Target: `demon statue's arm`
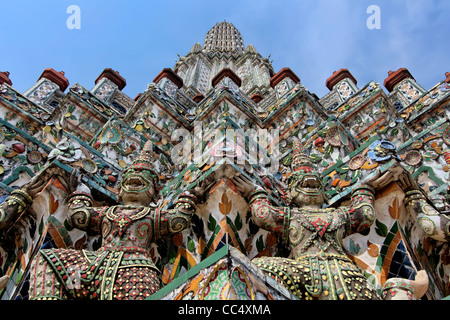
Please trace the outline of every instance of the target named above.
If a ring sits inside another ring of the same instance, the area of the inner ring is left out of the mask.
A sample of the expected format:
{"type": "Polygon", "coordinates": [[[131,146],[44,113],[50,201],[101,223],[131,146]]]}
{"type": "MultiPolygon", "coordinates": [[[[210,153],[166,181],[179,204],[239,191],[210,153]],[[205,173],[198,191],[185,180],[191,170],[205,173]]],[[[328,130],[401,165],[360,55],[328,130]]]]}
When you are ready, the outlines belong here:
{"type": "Polygon", "coordinates": [[[205,195],[215,182],[209,178],[200,180],[186,192],[180,194],[175,204],[174,208],[161,211],[158,209],[155,211],[153,220],[154,222],[154,237],[156,240],[162,236],[177,233],[187,228],[196,209],[196,204],[198,199],[203,199],[205,195]]]}
{"type": "Polygon", "coordinates": [[[250,193],[249,198],[249,203],[254,221],[259,227],[276,233],[282,235],[287,235],[289,227],[290,211],[290,207],[278,207],[270,205],[270,200],[269,196],[265,190],[261,189],[258,189],[250,193]]]}
{"type": "Polygon", "coordinates": [[[157,240],[163,236],[171,234],[180,232],[188,227],[193,214],[194,214],[196,206],[196,198],[194,195],[186,194],[181,194],[175,204],[174,208],[165,210],[156,209],[153,214],[154,234],[154,239],[157,240]]]}
{"type": "Polygon", "coordinates": [[[428,203],[424,195],[415,184],[410,175],[403,175],[398,182],[405,192],[405,198],[404,202],[407,211],[412,212],[417,212],[417,223],[426,235],[438,241],[447,242],[450,240],[450,217],[441,213],[428,203]]]}
{"type": "Polygon", "coordinates": [[[375,196],[375,190],[380,190],[399,177],[401,172],[403,172],[400,167],[395,166],[382,173],[378,170],[369,178],[366,180],[359,186],[354,189],[352,193],[351,203],[349,207],[342,206],[338,209],[344,213],[347,224],[346,235],[357,233],[370,228],[375,219],[375,210],[374,206],[375,196]]]}
{"type": "Polygon", "coordinates": [[[271,205],[271,201],[269,195],[264,189],[256,187],[251,180],[244,176],[235,175],[232,180],[235,184],[237,188],[248,201],[253,219],[256,225],[259,227],[278,234],[282,237],[283,241],[287,241],[289,232],[290,214],[291,209],[288,207],[279,207],[271,205]]]}
{"type": "Polygon", "coordinates": [[[42,191],[51,177],[57,173],[54,168],[48,168],[32,178],[31,180],[20,188],[13,190],[0,206],[0,229],[9,228],[21,216],[32,203],[34,198],[42,191]]]}
{"type": "Polygon", "coordinates": [[[107,207],[93,207],[93,200],[90,194],[84,191],[75,191],[70,194],[68,201],[69,213],[69,217],[67,221],[70,227],[79,229],[87,232],[91,235],[96,235],[101,233],[100,224],[101,218],[104,211],[107,207]]]}
{"type": "Polygon", "coordinates": [[[165,210],[156,209],[153,214],[154,234],[154,239],[156,240],[163,236],[177,233],[187,228],[196,209],[197,199],[202,199],[215,182],[209,178],[206,178],[196,182],[188,191],[179,195],[177,200],[175,203],[174,208],[165,210]]]}
{"type": "Polygon", "coordinates": [[[29,193],[22,189],[16,189],[3,202],[0,207],[0,229],[8,228],[10,226],[20,217],[32,202],[33,198],[29,193]]]}
{"type": "Polygon", "coordinates": [[[375,192],[373,188],[366,184],[363,184],[355,189],[352,193],[351,203],[349,207],[342,206],[339,208],[343,213],[347,222],[347,229],[346,231],[347,235],[360,232],[370,227],[375,219],[374,200],[374,196],[375,192]]]}

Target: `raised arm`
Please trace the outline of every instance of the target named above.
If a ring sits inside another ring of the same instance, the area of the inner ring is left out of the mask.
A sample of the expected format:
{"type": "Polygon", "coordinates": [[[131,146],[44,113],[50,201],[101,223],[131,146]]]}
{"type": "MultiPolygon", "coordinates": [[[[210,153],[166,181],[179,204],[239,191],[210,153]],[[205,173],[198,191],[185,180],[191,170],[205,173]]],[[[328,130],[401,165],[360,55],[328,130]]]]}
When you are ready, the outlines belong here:
{"type": "Polygon", "coordinates": [[[438,241],[447,242],[450,240],[450,218],[446,215],[442,214],[431,206],[427,201],[426,198],[422,192],[418,190],[411,190],[406,192],[404,201],[407,211],[412,212],[417,212],[417,223],[426,235],[438,241]]]}
{"type": "Polygon", "coordinates": [[[11,195],[7,197],[4,201],[0,206],[0,229],[7,228],[13,224],[32,203],[33,199],[27,192],[21,189],[17,189],[12,191],[11,195]]]}
{"type": "Polygon", "coordinates": [[[186,194],[181,194],[175,204],[174,208],[162,211],[158,208],[154,213],[153,217],[154,237],[154,241],[164,236],[180,232],[187,228],[195,211],[196,205],[196,198],[194,195],[186,194]]]}
{"type": "Polygon", "coordinates": [[[13,190],[0,206],[0,229],[8,228],[21,216],[32,203],[37,194],[42,191],[47,182],[51,177],[54,172],[50,169],[34,177],[27,183],[20,188],[13,190]]]}
{"type": "Polygon", "coordinates": [[[270,199],[266,191],[262,189],[255,190],[249,196],[249,203],[252,215],[254,221],[259,227],[278,234],[282,236],[282,240],[286,243],[289,231],[290,213],[290,207],[275,207],[270,204],[270,199]]]}
{"type": "Polygon", "coordinates": [[[359,186],[353,190],[352,195],[351,203],[349,207],[340,207],[344,214],[347,222],[347,235],[360,232],[367,229],[371,226],[375,219],[374,201],[375,199],[375,189],[378,190],[382,189],[393,181],[396,181],[403,171],[401,167],[395,164],[385,172],[382,174],[380,170],[377,170],[370,178],[366,180],[359,186]]]}
{"type": "Polygon", "coordinates": [[[268,193],[263,189],[256,186],[246,175],[237,174],[231,179],[240,193],[248,200],[253,220],[258,227],[280,234],[284,243],[287,243],[289,231],[290,213],[290,207],[277,207],[271,205],[268,193]]]}
{"type": "Polygon", "coordinates": [[[69,213],[69,217],[67,221],[70,227],[79,229],[85,231],[90,235],[97,235],[101,233],[101,228],[100,223],[102,214],[106,207],[93,207],[93,202],[92,198],[90,194],[84,191],[73,191],[69,197],[68,201],[69,213]]]}

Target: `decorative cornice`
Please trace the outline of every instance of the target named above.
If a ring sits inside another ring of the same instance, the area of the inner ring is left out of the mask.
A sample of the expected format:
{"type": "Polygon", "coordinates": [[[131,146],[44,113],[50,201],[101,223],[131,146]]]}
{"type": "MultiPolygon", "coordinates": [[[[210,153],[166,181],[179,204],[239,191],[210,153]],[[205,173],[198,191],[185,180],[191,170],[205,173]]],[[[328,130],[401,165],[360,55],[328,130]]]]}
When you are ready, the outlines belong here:
{"type": "Polygon", "coordinates": [[[179,88],[183,87],[183,82],[182,78],[177,75],[171,68],[164,68],[153,80],[153,81],[155,84],[157,83],[165,77],[171,81],[179,88]]]}
{"type": "Polygon", "coordinates": [[[300,81],[299,77],[289,68],[288,69],[287,67],[282,69],[270,79],[270,86],[273,88],[285,78],[288,77],[292,79],[295,83],[299,83],[300,81]]]}
{"type": "Polygon", "coordinates": [[[241,85],[241,79],[229,68],[223,68],[212,80],[212,86],[215,87],[223,78],[228,77],[240,87],[241,85]]]}
{"type": "Polygon", "coordinates": [[[345,68],[341,68],[340,70],[336,71],[333,72],[332,76],[331,76],[327,79],[325,85],[326,83],[327,88],[331,91],[335,85],[344,79],[349,78],[356,86],[357,82],[357,81],[349,71],[349,70],[345,68]]]}
{"type": "Polygon", "coordinates": [[[409,71],[405,68],[401,68],[396,71],[395,72],[391,71],[388,72],[388,76],[384,81],[384,85],[389,92],[392,92],[395,86],[399,83],[405,79],[410,78],[415,80],[414,78],[409,71]]]}
{"type": "Polygon", "coordinates": [[[65,91],[65,89],[69,86],[69,82],[67,78],[65,77],[65,73],[62,71],[58,72],[52,68],[46,68],[41,75],[38,80],[38,82],[41,78],[45,78],[53,82],[59,86],[61,91],[65,91]]]}
{"type": "Polygon", "coordinates": [[[0,72],[0,84],[6,83],[10,85],[11,87],[12,83],[12,82],[9,77],[10,73],[7,71],[3,71],[5,72],[0,72]]]}
{"type": "Polygon", "coordinates": [[[118,86],[119,90],[122,90],[126,85],[126,80],[119,73],[119,72],[114,70],[110,68],[105,68],[95,81],[95,85],[96,84],[103,78],[107,78],[118,86]]]}

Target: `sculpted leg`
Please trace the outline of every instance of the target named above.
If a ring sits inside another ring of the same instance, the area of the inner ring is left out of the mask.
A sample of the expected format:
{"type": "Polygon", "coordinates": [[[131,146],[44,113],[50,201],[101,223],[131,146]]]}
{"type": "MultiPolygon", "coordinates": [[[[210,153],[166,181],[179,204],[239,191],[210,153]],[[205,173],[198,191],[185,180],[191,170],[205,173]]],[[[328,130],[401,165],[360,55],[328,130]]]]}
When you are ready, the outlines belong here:
{"type": "Polygon", "coordinates": [[[147,298],[160,289],[159,273],[152,269],[142,266],[134,266],[132,267],[119,267],[116,276],[115,284],[114,285],[112,298],[115,300],[142,300],[147,298]]]}
{"type": "Polygon", "coordinates": [[[259,268],[283,285],[290,291],[299,298],[303,300],[379,300],[376,290],[368,286],[366,279],[352,263],[352,262],[342,255],[337,255],[327,254],[326,258],[320,258],[315,255],[306,255],[302,258],[294,260],[286,258],[274,257],[263,257],[252,260],[259,268]]]}
{"type": "Polygon", "coordinates": [[[29,294],[30,298],[35,300],[40,299],[53,300],[64,299],[76,299],[91,295],[93,294],[86,287],[95,288],[88,282],[81,281],[86,277],[85,271],[89,272],[88,267],[88,261],[83,251],[70,249],[46,249],[40,251],[33,261],[31,266],[30,275],[30,285],[29,294]]]}

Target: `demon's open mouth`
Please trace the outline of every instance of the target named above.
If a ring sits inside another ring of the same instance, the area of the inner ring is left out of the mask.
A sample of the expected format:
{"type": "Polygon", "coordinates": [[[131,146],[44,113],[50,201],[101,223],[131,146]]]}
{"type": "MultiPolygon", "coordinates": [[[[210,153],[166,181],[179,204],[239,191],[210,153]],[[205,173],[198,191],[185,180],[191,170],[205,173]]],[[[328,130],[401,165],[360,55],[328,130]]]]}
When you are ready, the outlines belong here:
{"type": "Polygon", "coordinates": [[[298,183],[297,188],[304,192],[309,193],[316,193],[322,190],[322,186],[318,178],[314,176],[306,176],[298,183]]]}

